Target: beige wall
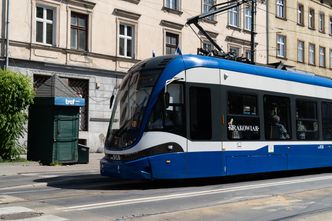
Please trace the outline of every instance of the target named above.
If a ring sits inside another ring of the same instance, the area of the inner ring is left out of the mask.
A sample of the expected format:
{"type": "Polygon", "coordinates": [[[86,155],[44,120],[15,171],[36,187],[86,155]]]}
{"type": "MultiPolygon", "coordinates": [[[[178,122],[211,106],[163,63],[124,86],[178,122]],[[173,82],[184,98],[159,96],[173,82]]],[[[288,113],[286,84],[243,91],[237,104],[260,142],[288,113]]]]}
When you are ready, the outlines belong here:
{"type": "MultiPolygon", "coordinates": [[[[180,15],[162,10],[163,6],[163,1],[142,0],[137,4],[122,0],[116,0],[112,1],[106,0],[97,0],[82,1],[72,0],[68,1],[46,0],[11,0],[10,25],[10,40],[12,41],[10,49],[10,57],[15,58],[61,64],[118,71],[125,71],[135,63],[136,61],[151,57],[153,49],[157,55],[164,55],[164,50],[165,32],[168,31],[180,34],[180,46],[183,53],[196,53],[196,49],[201,46],[200,41],[189,27],[185,26],[187,19],[201,13],[202,3],[200,0],[196,1],[181,1],[180,15]],[[55,36],[55,44],[50,47],[36,42],[36,23],[35,19],[36,9],[36,5],[46,5],[56,10],[55,36]],[[89,15],[89,49],[87,53],[70,49],[70,12],[73,11],[83,13],[89,15]],[[119,22],[125,22],[136,26],[135,51],[135,59],[118,58],[117,46],[118,42],[117,37],[117,29],[119,22]],[[128,12],[140,15],[138,19],[132,19],[114,14],[114,9],[118,9],[128,12]],[[162,20],[172,22],[183,26],[182,28],[178,29],[161,25],[162,20]],[[76,2],[81,2],[81,4],[76,4],[76,2]]],[[[214,25],[204,21],[202,25],[206,30],[218,34],[216,40],[226,52],[230,45],[241,46],[241,54],[243,48],[250,48],[250,46],[237,43],[227,42],[224,40],[228,37],[250,41],[250,33],[243,31],[244,15],[241,9],[241,24],[240,29],[234,29],[227,27],[227,13],[223,13],[215,18],[218,22],[214,25]]],[[[256,30],[257,31],[256,42],[258,42],[257,49],[259,53],[256,57],[259,63],[265,63],[266,58],[264,53],[260,53],[264,50],[265,40],[265,5],[258,3],[258,16],[256,30]]]]}
{"type": "Polygon", "coordinates": [[[329,51],[332,47],[331,43],[332,37],[329,33],[329,24],[330,16],[332,16],[332,10],[331,5],[332,1],[324,1],[324,5],[319,2],[321,1],[307,0],[300,0],[296,1],[290,0],[286,1],[286,20],[276,18],[276,0],[269,0],[268,6],[270,11],[269,16],[269,63],[281,61],[287,65],[294,66],[295,69],[325,76],[332,77],[332,72],[329,65],[330,61],[329,55],[329,51]],[[276,58],[276,35],[278,34],[286,36],[287,51],[285,59],[276,58]],[[304,59],[304,63],[299,63],[297,60],[297,44],[298,40],[304,41],[305,45],[304,59]],[[309,55],[308,48],[309,43],[312,43],[316,45],[315,56],[316,63],[314,66],[308,64],[309,55]],[[298,3],[303,4],[304,8],[304,26],[298,25],[297,20],[298,3]],[[313,8],[315,11],[315,30],[308,29],[308,22],[309,20],[308,15],[309,8],[313,8]],[[325,57],[326,67],[319,67],[319,46],[327,48],[325,57]],[[321,12],[325,13],[325,33],[321,33],[318,31],[319,13],[321,12]]]}

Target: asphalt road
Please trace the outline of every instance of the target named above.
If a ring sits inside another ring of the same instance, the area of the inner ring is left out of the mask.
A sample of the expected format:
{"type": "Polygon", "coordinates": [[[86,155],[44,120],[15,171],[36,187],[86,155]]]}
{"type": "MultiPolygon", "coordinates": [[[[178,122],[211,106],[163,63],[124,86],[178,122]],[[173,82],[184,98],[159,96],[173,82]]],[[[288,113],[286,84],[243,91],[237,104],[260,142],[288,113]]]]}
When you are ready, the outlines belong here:
{"type": "Polygon", "coordinates": [[[137,181],[119,181],[101,177],[97,169],[86,172],[80,171],[29,172],[16,175],[0,176],[0,220],[16,220],[33,221],[44,220],[51,221],[74,220],[146,220],[150,221],[161,220],[251,220],[332,220],[332,169],[289,173],[210,179],[153,182],[137,181]]]}

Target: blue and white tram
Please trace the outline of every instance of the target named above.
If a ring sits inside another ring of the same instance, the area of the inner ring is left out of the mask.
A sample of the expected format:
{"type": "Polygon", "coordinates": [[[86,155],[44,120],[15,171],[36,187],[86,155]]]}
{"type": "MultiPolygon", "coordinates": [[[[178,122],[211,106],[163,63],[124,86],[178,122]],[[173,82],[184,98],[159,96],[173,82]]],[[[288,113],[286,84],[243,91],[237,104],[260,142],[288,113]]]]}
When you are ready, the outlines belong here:
{"type": "Polygon", "coordinates": [[[119,87],[113,107],[111,120],[105,144],[105,156],[101,161],[101,175],[127,179],[174,179],[212,177],[243,174],[325,167],[332,167],[332,80],[326,78],[247,64],[218,58],[195,55],[174,56],[155,57],[141,62],[130,69],[119,87]]]}

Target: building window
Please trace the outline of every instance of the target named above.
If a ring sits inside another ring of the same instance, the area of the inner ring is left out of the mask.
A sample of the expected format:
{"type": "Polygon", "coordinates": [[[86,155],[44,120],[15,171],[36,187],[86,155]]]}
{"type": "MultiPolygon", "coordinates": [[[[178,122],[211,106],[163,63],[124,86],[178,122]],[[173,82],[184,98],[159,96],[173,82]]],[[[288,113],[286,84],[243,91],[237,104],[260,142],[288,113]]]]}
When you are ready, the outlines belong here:
{"type": "Polygon", "coordinates": [[[285,58],[286,56],[286,36],[281,35],[277,35],[277,57],[285,58]]]}
{"type": "Polygon", "coordinates": [[[236,56],[237,57],[241,56],[240,55],[240,49],[241,51],[240,47],[230,46],[229,48],[229,52],[236,56]]]}
{"type": "Polygon", "coordinates": [[[309,11],[309,16],[308,27],[312,29],[316,28],[315,27],[315,13],[314,9],[310,8],[309,11]]]}
{"type": "Polygon", "coordinates": [[[315,45],[310,43],[309,46],[309,64],[311,65],[315,65],[315,45]]]}
{"type": "Polygon", "coordinates": [[[302,4],[298,4],[298,11],[297,22],[298,24],[303,26],[304,24],[304,6],[302,4]]]}
{"type": "Polygon", "coordinates": [[[244,9],[244,29],[247,30],[251,30],[252,26],[251,19],[252,19],[251,12],[251,8],[248,4],[244,9]]]}
{"type": "Polygon", "coordinates": [[[329,34],[332,35],[332,17],[330,17],[329,20],[329,34]]]}
{"type": "MultiPolygon", "coordinates": [[[[206,13],[210,11],[211,7],[215,4],[215,0],[203,0],[203,5],[202,7],[203,13],[206,13]]],[[[208,20],[214,21],[215,19],[215,15],[214,17],[213,15],[206,18],[208,20]]]]}
{"type": "Polygon", "coordinates": [[[299,62],[304,63],[304,42],[302,41],[298,41],[297,52],[298,57],[297,60],[299,62]]]}
{"type": "Polygon", "coordinates": [[[166,32],[166,38],[165,47],[166,55],[175,54],[176,51],[179,44],[179,35],[177,34],[166,32]]]}
{"type": "Polygon", "coordinates": [[[285,0],[277,0],[276,3],[276,16],[280,18],[286,18],[285,7],[285,0]]]}
{"type": "Polygon", "coordinates": [[[124,24],[120,24],[119,27],[119,55],[125,57],[130,58],[134,58],[134,28],[132,25],[124,24]]]}
{"type": "Polygon", "coordinates": [[[330,49],[329,54],[329,62],[330,60],[329,64],[330,62],[329,66],[332,70],[332,49],[330,49]]]}
{"type": "Polygon", "coordinates": [[[326,61],[325,47],[319,47],[319,66],[321,67],[325,67],[326,65],[325,61],[326,61]]]}
{"type": "Polygon", "coordinates": [[[257,99],[257,95],[243,94],[232,92],[228,93],[228,103],[227,101],[228,106],[227,123],[228,123],[227,130],[228,140],[258,140],[260,137],[260,121],[258,113],[257,99]]]}
{"type": "Polygon", "coordinates": [[[55,10],[50,8],[41,6],[37,6],[36,9],[36,42],[42,43],[45,44],[54,44],[54,32],[55,10]]]}
{"type": "Polygon", "coordinates": [[[181,0],[165,0],[165,4],[164,2],[166,8],[173,9],[173,10],[177,10],[181,9],[179,7],[179,1],[181,0]]]}
{"type": "Polygon", "coordinates": [[[214,47],[210,42],[206,41],[205,40],[202,44],[202,48],[207,51],[210,52],[214,49],[214,47]]]}
{"type": "Polygon", "coordinates": [[[239,7],[235,7],[231,9],[229,9],[228,16],[229,14],[228,19],[228,23],[230,26],[239,27],[240,27],[240,9],[239,7]]]}
{"type": "Polygon", "coordinates": [[[251,49],[248,49],[244,48],[243,51],[244,49],[244,54],[245,58],[249,60],[250,62],[251,60],[251,49]]]}
{"type": "Polygon", "coordinates": [[[70,31],[71,39],[71,48],[74,49],[87,51],[88,49],[88,15],[72,12],[71,15],[71,33],[70,31]]]}
{"type": "Polygon", "coordinates": [[[319,16],[319,32],[325,32],[325,17],[324,13],[320,13],[319,16]]]}

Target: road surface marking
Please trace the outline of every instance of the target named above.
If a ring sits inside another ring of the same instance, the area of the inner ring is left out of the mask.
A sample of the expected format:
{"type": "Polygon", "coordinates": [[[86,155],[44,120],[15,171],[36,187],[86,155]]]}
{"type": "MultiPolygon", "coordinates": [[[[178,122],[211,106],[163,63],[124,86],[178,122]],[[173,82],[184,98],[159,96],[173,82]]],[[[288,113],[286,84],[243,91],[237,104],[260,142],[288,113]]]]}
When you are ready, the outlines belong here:
{"type": "Polygon", "coordinates": [[[2,207],[4,208],[0,208],[0,216],[2,215],[6,215],[19,213],[28,212],[32,212],[34,211],[30,209],[25,207],[2,207]]]}
{"type": "Polygon", "coordinates": [[[60,208],[57,210],[70,211],[76,211],[89,210],[103,208],[120,206],[133,204],[153,202],[166,200],[187,198],[200,196],[216,194],[221,193],[225,193],[239,191],[250,190],[268,187],[271,187],[287,185],[304,183],[311,182],[327,180],[331,180],[332,176],[325,176],[321,177],[317,177],[299,179],[288,181],[283,181],[267,183],[250,185],[234,187],[226,188],[222,188],[213,190],[209,190],[192,192],[173,194],[150,197],[146,197],[134,199],[123,200],[113,201],[98,203],[82,205],[74,206],[64,208],[60,208]]]}
{"type": "Polygon", "coordinates": [[[52,215],[44,215],[42,216],[30,218],[21,219],[17,219],[14,221],[64,221],[68,220],[68,219],[52,215]]]}
{"type": "Polygon", "coordinates": [[[7,187],[0,188],[0,191],[7,190],[21,189],[26,188],[34,188],[47,187],[48,185],[48,183],[46,182],[41,182],[43,183],[30,184],[22,185],[7,187]]]}
{"type": "Polygon", "coordinates": [[[57,189],[40,189],[36,190],[26,190],[18,191],[6,192],[0,193],[0,195],[16,194],[29,193],[35,193],[44,192],[57,191],[57,189]]]}
{"type": "Polygon", "coordinates": [[[24,201],[24,199],[12,196],[6,195],[1,195],[0,193],[0,204],[4,204],[7,203],[5,204],[16,202],[24,201]]]}
{"type": "MultiPolygon", "coordinates": [[[[22,217],[22,213],[35,213],[37,212],[33,210],[25,207],[14,206],[16,207],[6,207],[0,208],[0,220],[2,215],[3,217],[7,216],[13,216],[21,214],[22,217]]],[[[42,215],[38,214],[38,216],[32,217],[31,216],[26,218],[19,219],[15,218],[15,221],[46,221],[44,220],[51,221],[62,221],[69,220],[64,218],[52,215],[42,215]]],[[[30,215],[28,214],[24,214],[28,216],[30,215]]]]}

